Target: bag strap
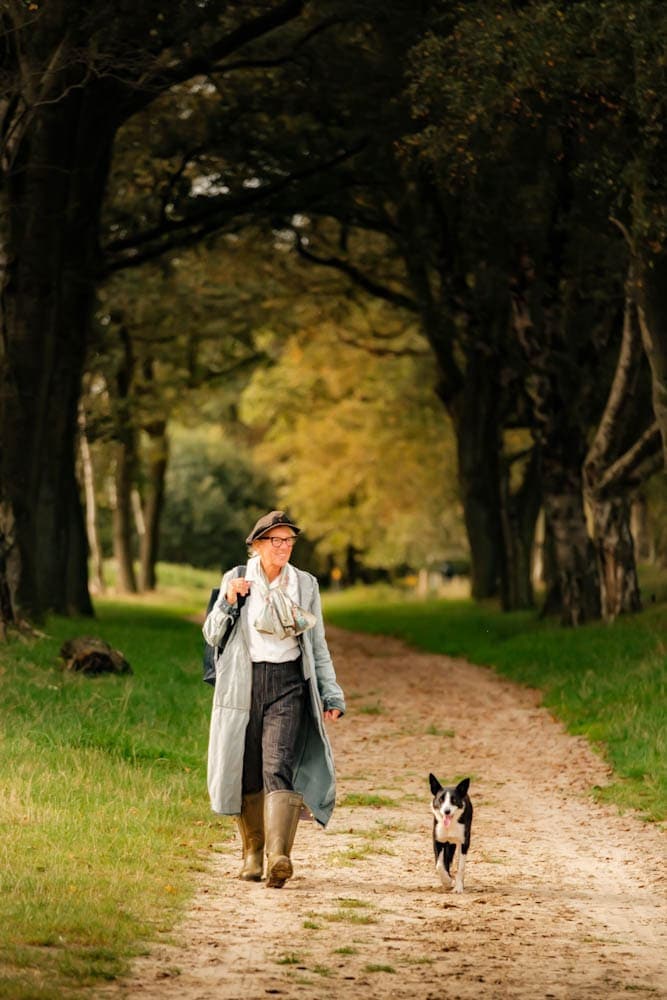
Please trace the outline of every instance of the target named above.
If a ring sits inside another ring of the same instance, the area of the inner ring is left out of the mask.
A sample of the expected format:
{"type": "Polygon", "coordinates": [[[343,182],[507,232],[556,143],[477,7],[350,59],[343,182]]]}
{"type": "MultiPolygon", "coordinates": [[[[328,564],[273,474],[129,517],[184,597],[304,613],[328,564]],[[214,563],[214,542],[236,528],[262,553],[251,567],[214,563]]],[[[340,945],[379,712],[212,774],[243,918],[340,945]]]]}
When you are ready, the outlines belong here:
{"type": "MultiPolygon", "coordinates": [[[[243,564],[235,567],[236,571],[234,578],[238,578],[245,577],[247,568],[247,564],[243,564]]],[[[237,598],[236,606],[239,612],[245,602],[247,595],[238,595],[237,598]]]]}

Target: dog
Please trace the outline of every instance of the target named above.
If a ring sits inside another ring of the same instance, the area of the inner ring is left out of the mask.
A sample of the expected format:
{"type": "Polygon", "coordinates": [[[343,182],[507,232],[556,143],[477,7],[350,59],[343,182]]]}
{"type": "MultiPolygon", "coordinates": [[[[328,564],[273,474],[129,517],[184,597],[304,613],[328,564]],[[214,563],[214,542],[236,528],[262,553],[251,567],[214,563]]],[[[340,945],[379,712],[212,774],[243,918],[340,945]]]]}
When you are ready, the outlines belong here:
{"type": "Polygon", "coordinates": [[[464,878],[467,853],[470,845],[473,810],[472,803],[468,795],[470,779],[466,777],[455,786],[443,786],[431,772],[429,779],[432,796],[431,810],[433,815],[433,843],[436,871],[445,889],[454,887],[455,892],[462,893],[464,889],[464,878]],[[456,853],[457,855],[455,882],[451,874],[451,865],[456,853]]]}

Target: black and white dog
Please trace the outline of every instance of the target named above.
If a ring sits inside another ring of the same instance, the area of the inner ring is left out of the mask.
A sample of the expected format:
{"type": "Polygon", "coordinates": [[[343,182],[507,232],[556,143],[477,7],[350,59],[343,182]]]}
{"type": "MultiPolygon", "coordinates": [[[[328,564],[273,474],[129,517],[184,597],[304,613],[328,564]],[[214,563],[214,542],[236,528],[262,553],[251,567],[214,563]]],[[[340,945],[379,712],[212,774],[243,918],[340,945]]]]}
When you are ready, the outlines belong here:
{"type": "Polygon", "coordinates": [[[433,832],[433,845],[437,872],[443,885],[447,888],[454,886],[454,892],[463,893],[466,857],[470,843],[473,808],[468,793],[470,778],[463,779],[455,786],[443,787],[433,774],[429,774],[431,792],[433,796],[431,807],[434,819],[433,832]],[[455,883],[453,880],[450,871],[455,854],[457,854],[457,865],[455,883]]]}

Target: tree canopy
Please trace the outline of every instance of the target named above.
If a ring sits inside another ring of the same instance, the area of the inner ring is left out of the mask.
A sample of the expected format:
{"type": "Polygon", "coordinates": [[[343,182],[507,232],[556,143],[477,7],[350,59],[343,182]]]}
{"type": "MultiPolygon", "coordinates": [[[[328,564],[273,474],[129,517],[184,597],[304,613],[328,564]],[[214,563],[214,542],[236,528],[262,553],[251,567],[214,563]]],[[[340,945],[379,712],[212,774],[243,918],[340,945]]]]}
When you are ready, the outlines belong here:
{"type": "MultiPolygon", "coordinates": [[[[138,445],[147,435],[153,448],[144,501],[158,523],[166,461],[167,424],[191,407],[210,412],[214,389],[241,401],[256,438],[301,484],[312,451],[325,473],[302,489],[303,504],[324,527],[322,551],[338,559],[343,545],[360,552],[362,541],[337,532],[336,523],[387,526],[364,551],[371,564],[441,551],[461,510],[469,545],[474,596],[500,594],[506,607],[531,605],[530,558],[539,508],[546,512],[551,596],[570,623],[600,614],[600,581],[634,574],[628,528],[630,499],[664,460],[667,437],[667,328],[663,111],[667,16],[658,0],[562,3],[546,0],[511,5],[495,0],[386,5],[343,1],[178,4],[167,13],[159,4],[7,2],[0,16],[0,195],[3,201],[2,354],[0,358],[0,596],[6,621],[47,609],[89,611],[83,517],[73,454],[83,371],[106,380],[118,499],[140,484],[138,445]],[[298,447],[289,450],[280,406],[287,385],[290,399],[311,399],[291,420],[298,447]],[[372,445],[393,442],[397,465],[370,459],[372,445]],[[330,440],[342,465],[324,459],[330,440]],[[428,391],[444,406],[439,424],[428,391]],[[587,508],[597,525],[590,537],[587,508]]],[[[602,607],[632,609],[632,586],[608,603],[602,585],[602,607]]],[[[118,535],[128,535],[129,501],[125,500],[118,535]]]]}

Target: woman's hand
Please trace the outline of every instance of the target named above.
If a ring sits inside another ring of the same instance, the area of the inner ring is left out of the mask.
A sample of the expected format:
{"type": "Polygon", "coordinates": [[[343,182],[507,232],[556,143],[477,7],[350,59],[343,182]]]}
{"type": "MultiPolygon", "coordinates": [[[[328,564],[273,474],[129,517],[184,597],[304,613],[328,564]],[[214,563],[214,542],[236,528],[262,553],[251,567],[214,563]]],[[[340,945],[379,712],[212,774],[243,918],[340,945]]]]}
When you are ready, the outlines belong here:
{"type": "Polygon", "coordinates": [[[329,721],[329,720],[334,721],[341,717],[342,713],[339,709],[334,708],[334,709],[325,710],[323,714],[324,720],[329,721]]]}
{"type": "Polygon", "coordinates": [[[238,596],[247,596],[250,590],[250,582],[244,577],[234,577],[228,584],[226,594],[226,599],[228,603],[233,605],[236,604],[238,596]]]}

